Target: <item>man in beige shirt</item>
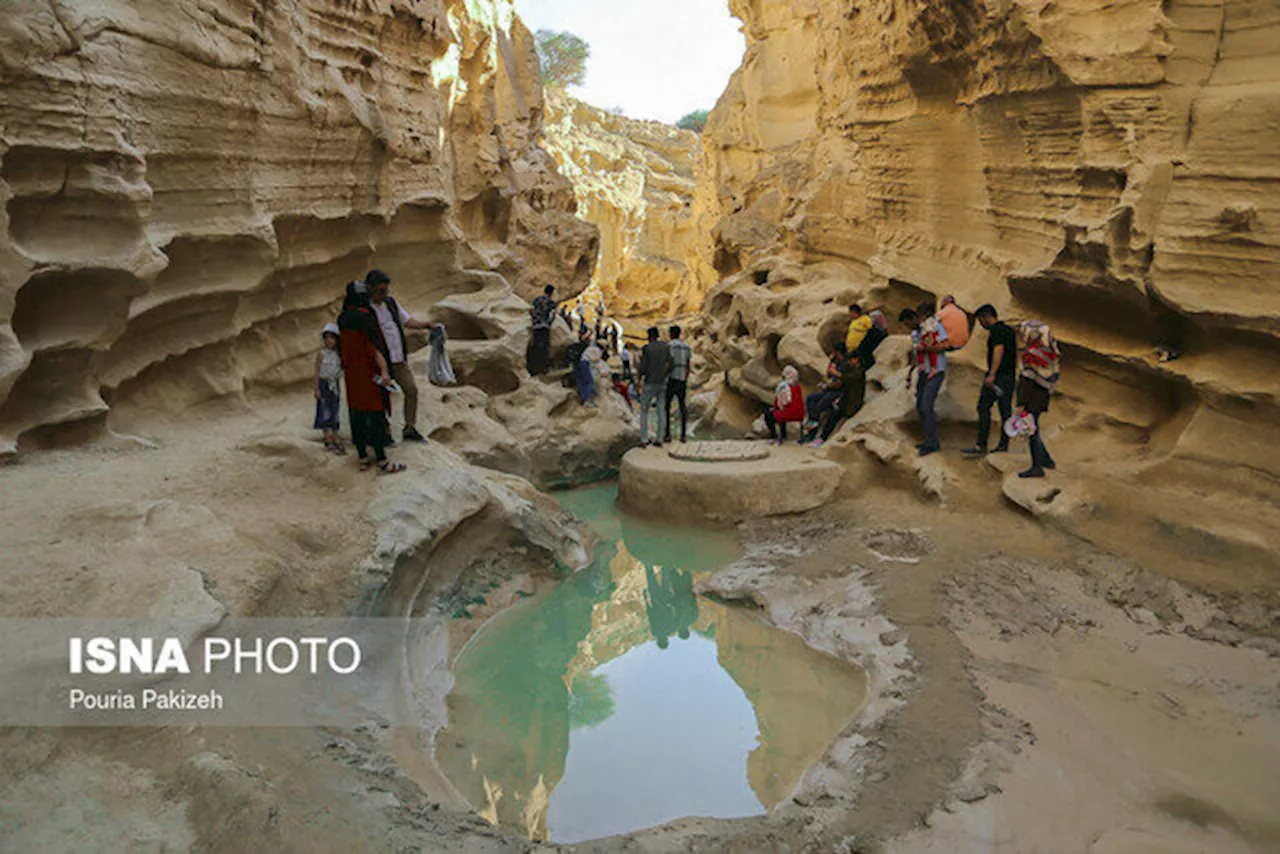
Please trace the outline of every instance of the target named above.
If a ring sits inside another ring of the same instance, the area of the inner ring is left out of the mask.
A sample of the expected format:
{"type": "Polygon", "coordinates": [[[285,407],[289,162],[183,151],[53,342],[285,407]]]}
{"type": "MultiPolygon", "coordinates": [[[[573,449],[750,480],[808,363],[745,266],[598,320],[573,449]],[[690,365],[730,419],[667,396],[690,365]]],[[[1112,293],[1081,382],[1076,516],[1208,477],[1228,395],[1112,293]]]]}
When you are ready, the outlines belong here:
{"type": "Polygon", "coordinates": [[[418,402],[418,388],[412,371],[407,362],[408,349],[404,329],[431,329],[435,324],[413,318],[389,293],[390,277],[383,271],[376,269],[367,274],[365,281],[369,288],[371,305],[381,332],[391,376],[400,387],[404,396],[403,410],[404,422],[403,437],[405,441],[426,442],[425,437],[416,429],[416,421],[418,402]]]}

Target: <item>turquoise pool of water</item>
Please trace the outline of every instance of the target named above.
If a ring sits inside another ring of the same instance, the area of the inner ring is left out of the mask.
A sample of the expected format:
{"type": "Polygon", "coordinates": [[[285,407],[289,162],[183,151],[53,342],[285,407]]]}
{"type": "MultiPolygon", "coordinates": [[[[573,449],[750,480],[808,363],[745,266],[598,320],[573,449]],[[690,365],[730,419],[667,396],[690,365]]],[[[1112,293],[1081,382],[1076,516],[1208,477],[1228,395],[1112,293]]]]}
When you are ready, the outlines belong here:
{"type": "Polygon", "coordinates": [[[613,484],[560,493],[561,504],[594,527],[602,539],[592,566],[495,618],[467,645],[455,666],[455,686],[449,697],[449,726],[436,737],[436,761],[460,793],[489,821],[538,840],[570,843],[651,827],[685,816],[730,818],[761,814],[789,795],[803,773],[860,708],[865,696],[865,675],[857,668],[808,648],[798,637],[763,624],[753,615],[694,594],[695,578],[735,560],[741,552],[732,532],[652,523],[633,519],[616,510],[613,484]]]}

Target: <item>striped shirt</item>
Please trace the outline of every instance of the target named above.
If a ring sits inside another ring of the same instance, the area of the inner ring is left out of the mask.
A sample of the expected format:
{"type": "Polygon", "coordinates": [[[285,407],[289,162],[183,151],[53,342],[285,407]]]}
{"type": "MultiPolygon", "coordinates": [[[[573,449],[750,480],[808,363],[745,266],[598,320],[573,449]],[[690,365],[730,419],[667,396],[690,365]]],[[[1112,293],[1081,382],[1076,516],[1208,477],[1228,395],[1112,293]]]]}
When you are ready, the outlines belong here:
{"type": "Polygon", "coordinates": [[[675,339],[669,342],[669,354],[671,366],[668,379],[687,383],[692,355],[690,346],[681,339],[675,339]]]}

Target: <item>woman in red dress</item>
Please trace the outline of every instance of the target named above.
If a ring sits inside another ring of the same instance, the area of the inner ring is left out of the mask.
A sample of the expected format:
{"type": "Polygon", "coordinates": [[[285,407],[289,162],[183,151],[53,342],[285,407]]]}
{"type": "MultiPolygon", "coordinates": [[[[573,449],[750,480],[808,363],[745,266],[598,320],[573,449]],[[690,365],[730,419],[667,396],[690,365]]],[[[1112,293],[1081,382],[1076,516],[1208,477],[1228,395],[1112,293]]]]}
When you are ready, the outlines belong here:
{"type": "Polygon", "coordinates": [[[379,347],[379,328],[370,306],[368,286],[357,280],[348,284],[342,312],[339,317],[340,345],[353,441],[359,457],[361,470],[367,470],[376,465],[380,474],[392,474],[406,470],[404,464],[387,460],[385,452],[389,436],[388,424],[389,394],[386,387],[391,383],[387,362],[379,347]],[[371,446],[375,457],[370,459],[367,452],[371,446]]]}

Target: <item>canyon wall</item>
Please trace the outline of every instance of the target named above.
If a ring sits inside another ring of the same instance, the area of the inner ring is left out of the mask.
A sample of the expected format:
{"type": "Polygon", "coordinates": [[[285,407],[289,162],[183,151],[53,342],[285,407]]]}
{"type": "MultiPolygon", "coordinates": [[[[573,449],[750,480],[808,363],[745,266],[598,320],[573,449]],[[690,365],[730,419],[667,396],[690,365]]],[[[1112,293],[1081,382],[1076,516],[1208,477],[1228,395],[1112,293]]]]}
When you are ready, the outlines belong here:
{"type": "Polygon", "coordinates": [[[580,216],[600,228],[600,256],[594,281],[614,318],[641,324],[697,311],[715,274],[709,267],[708,225],[696,200],[702,156],[700,135],[654,121],[640,121],[607,112],[561,94],[549,93],[545,143],[563,174],[573,182],[580,216]]]}
{"type": "Polygon", "coordinates": [[[307,377],[321,325],[333,318],[344,284],[375,265],[389,272],[402,302],[422,314],[443,296],[480,291],[496,272],[527,299],[549,280],[571,294],[589,284],[598,250],[596,229],[575,218],[574,193],[538,142],[544,106],[532,36],[514,14],[509,0],[289,0],[269,4],[247,0],[54,0],[39,4],[10,4],[0,22],[0,451],[12,451],[19,437],[39,437],[52,425],[100,423],[109,409],[178,411],[210,399],[307,377]]]}
{"type": "MultiPolygon", "coordinates": [[[[1220,557],[1271,549],[1280,499],[1280,286],[1280,6],[1256,0],[1071,0],[1062,4],[1029,0],[875,0],[857,4],[835,0],[731,0],[732,11],[744,22],[749,51],[704,131],[719,285],[709,294],[701,346],[739,404],[766,398],[782,362],[798,362],[814,380],[824,361],[819,343],[841,327],[846,303],[856,300],[890,310],[949,293],[971,310],[989,301],[1007,318],[1038,317],[1052,324],[1065,349],[1063,380],[1052,418],[1060,442],[1072,442],[1073,472],[1089,469],[1115,482],[1102,499],[1083,503],[1099,518],[1123,500],[1157,518],[1158,534],[1183,549],[1220,557]],[[1159,361],[1157,346],[1179,351],[1176,361],[1159,361]]],[[[980,329],[951,372],[943,413],[971,422],[985,338],[980,329]]],[[[914,420],[906,403],[898,420],[914,420]]]]}

